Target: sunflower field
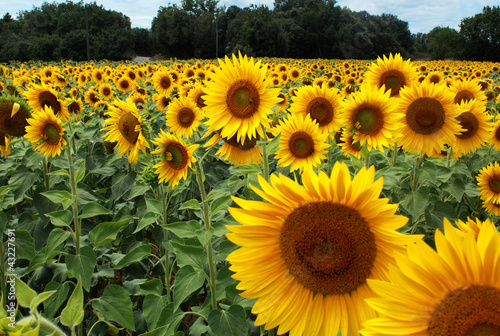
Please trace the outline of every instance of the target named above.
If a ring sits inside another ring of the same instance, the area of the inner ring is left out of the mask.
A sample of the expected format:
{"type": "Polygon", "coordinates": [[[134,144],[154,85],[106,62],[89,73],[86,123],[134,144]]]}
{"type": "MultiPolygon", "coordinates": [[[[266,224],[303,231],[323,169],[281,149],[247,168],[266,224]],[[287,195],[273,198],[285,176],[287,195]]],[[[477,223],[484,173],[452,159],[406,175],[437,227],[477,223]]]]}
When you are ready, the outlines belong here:
{"type": "Polygon", "coordinates": [[[150,62],[61,62],[0,64],[0,231],[2,235],[0,267],[0,335],[203,335],[226,336],[265,335],[430,335],[447,336],[500,335],[500,117],[500,63],[456,61],[410,61],[397,54],[370,60],[251,58],[240,54],[216,60],[193,59],[150,62]]]}

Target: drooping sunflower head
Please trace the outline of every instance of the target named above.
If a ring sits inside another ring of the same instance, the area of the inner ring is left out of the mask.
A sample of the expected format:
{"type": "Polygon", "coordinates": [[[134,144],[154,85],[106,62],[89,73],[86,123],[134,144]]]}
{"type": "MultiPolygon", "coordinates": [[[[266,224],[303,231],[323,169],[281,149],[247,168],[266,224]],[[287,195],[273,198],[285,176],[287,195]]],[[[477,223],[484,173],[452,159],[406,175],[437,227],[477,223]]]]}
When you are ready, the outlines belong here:
{"type": "Polygon", "coordinates": [[[168,110],[166,113],[166,123],[172,133],[179,137],[181,136],[189,139],[198,128],[202,117],[201,111],[193,101],[187,97],[183,96],[180,96],[173,100],[168,106],[168,110]]]}
{"type": "Polygon", "coordinates": [[[404,251],[405,244],[422,238],[418,236],[405,236],[394,230],[406,224],[407,218],[394,214],[398,206],[388,204],[388,200],[379,198],[382,187],[382,179],[373,182],[375,170],[363,168],[353,179],[346,165],[336,162],[330,178],[323,172],[317,174],[312,170],[306,170],[302,176],[303,186],[284,176],[271,175],[271,184],[259,176],[261,189],[251,187],[264,201],[251,201],[232,197],[241,208],[228,208],[231,214],[241,225],[226,227],[232,232],[225,235],[229,240],[241,247],[227,257],[236,280],[240,281],[237,288],[243,291],[240,295],[246,298],[258,298],[251,312],[258,315],[255,325],[264,325],[268,329],[279,326],[278,335],[288,332],[292,335],[337,335],[340,329],[342,335],[357,335],[362,323],[377,315],[363,301],[372,295],[366,283],[368,279],[386,279],[389,265],[394,265],[393,251],[404,251]]]}
{"type": "Polygon", "coordinates": [[[398,267],[391,267],[390,282],[368,279],[369,286],[380,297],[368,298],[366,303],[384,316],[365,322],[361,335],[365,336],[378,335],[394,335],[396,330],[401,335],[457,336],[500,335],[500,274],[498,267],[500,260],[500,234],[491,221],[483,222],[477,234],[471,230],[463,236],[446,220],[444,226],[444,234],[437,230],[435,239],[436,251],[422,241],[410,244],[404,254],[396,253],[396,260],[398,267]]]}
{"type": "Polygon", "coordinates": [[[46,106],[50,107],[53,111],[55,115],[63,121],[68,120],[69,114],[63,102],[61,94],[54,89],[50,86],[44,84],[40,85],[34,84],[29,87],[27,91],[23,93],[27,101],[28,105],[32,108],[34,112],[40,111],[46,106]]]}
{"type": "Polygon", "coordinates": [[[312,120],[309,115],[299,114],[292,114],[276,128],[276,133],[280,133],[279,148],[275,156],[278,160],[278,165],[283,167],[290,166],[291,172],[298,169],[301,171],[307,168],[318,167],[325,158],[326,149],[328,146],[327,140],[328,134],[320,131],[317,123],[312,120]]]}
{"type": "Polygon", "coordinates": [[[486,113],[483,103],[474,99],[466,102],[464,101],[459,105],[462,112],[457,118],[462,128],[460,134],[456,135],[456,141],[453,147],[453,157],[456,159],[470,152],[474,152],[479,148],[480,148],[490,140],[493,126],[489,121],[492,117],[486,113]]]}
{"type": "Polygon", "coordinates": [[[393,56],[391,52],[388,59],[384,54],[383,59],[378,57],[377,62],[371,65],[365,75],[364,83],[379,87],[385,86],[386,91],[390,91],[390,97],[398,97],[400,90],[405,86],[411,85],[415,80],[418,74],[416,66],[412,64],[410,60],[404,61],[400,54],[396,54],[393,56]]]}
{"type": "Polygon", "coordinates": [[[477,178],[478,184],[478,188],[482,200],[492,203],[500,203],[500,166],[498,162],[492,162],[487,166],[480,169],[477,178]]]}
{"type": "Polygon", "coordinates": [[[119,100],[115,100],[112,105],[109,105],[109,111],[104,114],[111,116],[105,121],[103,130],[108,132],[102,137],[109,142],[117,142],[117,146],[119,147],[119,155],[125,155],[130,149],[130,153],[127,160],[131,163],[137,163],[138,159],[139,150],[145,152],[146,148],[149,148],[149,144],[142,132],[142,119],[136,105],[130,100],[125,101],[119,100]]]}
{"type": "Polygon", "coordinates": [[[192,164],[197,161],[193,154],[198,145],[187,146],[184,142],[173,135],[165,132],[161,130],[160,136],[151,141],[160,148],[153,151],[152,154],[162,154],[161,162],[156,164],[153,168],[157,168],[155,173],[159,175],[159,183],[164,182],[174,187],[178,184],[181,179],[186,179],[188,172],[191,168],[192,164]]]}
{"type": "Polygon", "coordinates": [[[18,137],[23,136],[26,132],[25,128],[28,124],[27,120],[31,115],[29,106],[22,99],[18,97],[12,96],[2,96],[0,99],[0,132],[4,133],[7,135],[18,137]]]}
{"type": "Polygon", "coordinates": [[[27,119],[28,125],[26,128],[26,134],[23,136],[30,141],[37,151],[41,152],[44,156],[53,157],[61,153],[63,145],[66,145],[66,141],[63,137],[65,130],[60,119],[54,115],[52,108],[48,106],[45,106],[37,112],[32,114],[31,118],[27,119]]]}
{"type": "Polygon", "coordinates": [[[335,88],[332,89],[325,85],[321,86],[314,85],[312,86],[304,86],[298,89],[295,95],[292,99],[293,101],[289,109],[290,113],[295,114],[302,114],[307,115],[318,124],[320,131],[324,133],[331,134],[339,129],[339,117],[342,98],[341,92],[335,88]]]}
{"type": "Polygon", "coordinates": [[[80,116],[80,115],[83,111],[83,103],[81,99],[82,98],[77,99],[67,100],[67,109],[70,115],[76,116],[77,120],[80,116]]]}
{"type": "Polygon", "coordinates": [[[225,60],[219,60],[219,67],[215,69],[210,81],[203,82],[206,86],[204,99],[206,105],[204,109],[210,131],[216,132],[220,130],[221,136],[225,138],[232,138],[235,134],[242,145],[246,138],[256,138],[257,134],[262,137],[264,136],[263,128],[267,128],[269,123],[268,115],[273,107],[280,101],[278,97],[279,89],[269,88],[269,81],[266,76],[266,69],[261,66],[261,61],[254,63],[253,57],[249,59],[246,55],[237,57],[233,54],[232,60],[226,56],[225,60]]]}
{"type": "Polygon", "coordinates": [[[340,122],[345,128],[347,132],[353,132],[353,143],[359,142],[360,147],[366,143],[368,149],[377,148],[383,152],[383,147],[393,146],[394,139],[400,137],[403,125],[399,120],[404,116],[396,110],[397,106],[395,100],[390,98],[390,92],[385,90],[385,86],[379,87],[363,85],[361,90],[350,95],[349,98],[343,101],[340,122]]]}
{"type": "Polygon", "coordinates": [[[415,151],[420,154],[440,152],[444,145],[453,145],[455,142],[455,136],[460,134],[462,128],[457,118],[461,114],[462,110],[453,101],[453,95],[444,84],[439,85],[422,83],[423,84],[414,84],[401,90],[398,109],[404,116],[401,121],[405,124],[402,132],[402,136],[398,141],[407,151],[411,152],[415,151]]]}

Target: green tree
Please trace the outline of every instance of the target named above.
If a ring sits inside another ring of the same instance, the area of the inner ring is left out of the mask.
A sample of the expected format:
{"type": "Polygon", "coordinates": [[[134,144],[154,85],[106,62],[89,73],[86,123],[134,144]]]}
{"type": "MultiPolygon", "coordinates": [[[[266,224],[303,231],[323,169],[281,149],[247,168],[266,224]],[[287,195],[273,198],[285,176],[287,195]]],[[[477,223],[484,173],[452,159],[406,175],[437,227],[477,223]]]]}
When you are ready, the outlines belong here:
{"type": "Polygon", "coordinates": [[[157,16],[153,19],[152,26],[154,42],[157,47],[159,53],[167,57],[191,58],[193,54],[192,45],[192,34],[191,25],[193,17],[181,8],[174,4],[167,7],[161,6],[157,12],[157,16]]]}
{"type": "Polygon", "coordinates": [[[495,6],[491,7],[487,6],[483,8],[482,13],[477,14],[472,17],[462,19],[460,26],[460,35],[462,36],[464,43],[463,51],[461,57],[467,60],[486,61],[500,61],[500,6],[495,6]]]}
{"type": "Polygon", "coordinates": [[[133,50],[135,55],[146,56],[154,56],[153,44],[153,40],[152,33],[150,29],[143,28],[139,28],[135,27],[137,28],[132,28],[131,34],[132,38],[133,50]]]}
{"type": "Polygon", "coordinates": [[[459,33],[455,29],[448,27],[434,27],[427,35],[428,40],[427,45],[427,50],[431,58],[435,60],[453,59],[457,59],[460,53],[459,49],[461,45],[461,38],[459,33]]]}

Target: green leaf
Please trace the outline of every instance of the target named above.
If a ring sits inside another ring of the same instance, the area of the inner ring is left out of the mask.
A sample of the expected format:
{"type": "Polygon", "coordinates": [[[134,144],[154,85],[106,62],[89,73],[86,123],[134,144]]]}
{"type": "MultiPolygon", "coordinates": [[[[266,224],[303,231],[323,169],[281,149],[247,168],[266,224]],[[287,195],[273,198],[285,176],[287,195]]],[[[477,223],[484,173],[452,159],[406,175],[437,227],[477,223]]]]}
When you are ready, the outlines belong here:
{"type": "Polygon", "coordinates": [[[64,227],[70,226],[73,220],[73,215],[70,211],[66,210],[63,210],[54,212],[44,214],[51,219],[51,223],[55,226],[62,227],[64,227]]]}
{"type": "Polygon", "coordinates": [[[151,294],[159,296],[161,296],[164,287],[162,281],[159,279],[150,279],[152,280],[148,280],[142,284],[139,285],[141,289],[141,294],[143,295],[147,295],[151,294]]]}
{"type": "Polygon", "coordinates": [[[175,275],[173,296],[174,304],[174,311],[178,309],[179,305],[188,297],[194,292],[198,290],[204,284],[205,280],[205,274],[203,270],[195,270],[192,266],[188,265],[181,268],[175,275]]]}
{"type": "Polygon", "coordinates": [[[16,259],[21,259],[32,260],[36,254],[35,247],[33,239],[27,231],[23,230],[15,230],[16,259]]]}
{"type": "Polygon", "coordinates": [[[151,190],[151,186],[146,184],[136,183],[132,188],[129,193],[128,198],[129,200],[134,198],[138,196],[143,196],[147,191],[151,190]]]}
{"type": "Polygon", "coordinates": [[[82,181],[85,176],[86,169],[85,165],[85,161],[83,160],[78,160],[82,162],[81,163],[78,168],[75,174],[76,183],[82,181]]]}
{"type": "Polygon", "coordinates": [[[417,191],[409,191],[401,202],[401,206],[411,214],[414,219],[411,220],[416,221],[418,218],[424,211],[426,207],[429,203],[429,196],[430,192],[428,188],[424,187],[420,187],[417,191]]]}
{"type": "Polygon", "coordinates": [[[119,232],[129,225],[130,221],[128,218],[127,220],[116,222],[105,222],[98,225],[93,229],[89,233],[89,238],[93,245],[96,247],[100,246],[115,240],[119,232]]]}
{"type": "Polygon", "coordinates": [[[455,222],[458,218],[458,216],[453,206],[448,203],[440,201],[437,201],[433,203],[433,210],[430,212],[434,215],[439,219],[440,223],[438,227],[442,230],[443,226],[442,222],[444,218],[447,218],[451,223],[455,222]]]}
{"type": "Polygon", "coordinates": [[[82,322],[84,317],[83,300],[83,292],[82,287],[80,282],[78,282],[70,297],[67,302],[66,306],[61,313],[60,323],[71,328],[73,328],[82,322]]]}
{"type": "Polygon", "coordinates": [[[460,179],[456,179],[455,178],[451,184],[447,184],[442,188],[447,191],[459,202],[461,202],[462,197],[465,192],[465,186],[464,182],[460,179]]]}
{"type": "Polygon", "coordinates": [[[453,172],[456,174],[462,174],[468,177],[472,177],[469,169],[465,163],[461,162],[457,162],[453,167],[453,172]]]}
{"type": "Polygon", "coordinates": [[[138,262],[151,255],[151,249],[149,245],[140,245],[125,255],[118,263],[114,268],[115,269],[121,269],[133,263],[138,262]]]}
{"type": "Polygon", "coordinates": [[[168,296],[158,296],[153,294],[149,294],[144,298],[143,305],[143,310],[144,316],[147,322],[148,330],[152,330],[155,329],[160,315],[163,309],[168,303],[168,296]]]}
{"type": "Polygon", "coordinates": [[[279,134],[273,138],[267,145],[266,143],[267,149],[267,153],[270,155],[274,154],[278,149],[279,147],[279,142],[281,134],[279,134]]]}
{"type": "Polygon", "coordinates": [[[82,286],[86,291],[90,291],[91,281],[97,261],[95,254],[92,248],[88,246],[83,246],[80,251],[80,255],[70,255],[66,256],[66,264],[69,272],[71,272],[75,277],[80,278],[82,286]]]}
{"type": "Polygon", "coordinates": [[[159,215],[151,212],[149,212],[145,214],[143,218],[140,219],[136,228],[133,233],[135,234],[136,233],[140,231],[146,227],[156,222],[159,217],[159,215]]]}
{"type": "Polygon", "coordinates": [[[196,230],[200,229],[201,227],[200,222],[195,220],[189,220],[191,221],[183,222],[178,222],[165,225],[161,225],[163,227],[174,233],[174,234],[180,238],[192,238],[196,237],[196,230]]]}
{"type": "Polygon", "coordinates": [[[6,228],[8,221],[7,219],[7,215],[2,211],[0,211],[0,237],[3,237],[3,234],[6,228]]]}
{"type": "Polygon", "coordinates": [[[135,325],[133,317],[132,304],[130,297],[125,289],[115,284],[112,284],[105,287],[103,295],[96,300],[92,302],[93,309],[102,315],[105,320],[109,321],[113,321],[130,330],[135,331],[135,325]]]}
{"type": "Polygon", "coordinates": [[[191,200],[184,202],[179,208],[179,210],[190,209],[199,210],[201,209],[199,201],[195,199],[191,199],[191,200]]]}
{"type": "Polygon", "coordinates": [[[167,328],[164,334],[157,334],[160,335],[174,335],[180,324],[185,315],[184,312],[178,310],[174,312],[174,305],[175,304],[171,303],[166,306],[162,310],[159,319],[158,317],[157,327],[161,327],[166,326],[167,328]]]}
{"type": "Polygon", "coordinates": [[[240,174],[238,175],[251,174],[260,174],[261,172],[261,168],[258,164],[254,163],[248,163],[250,164],[246,164],[238,166],[231,166],[229,169],[230,174],[233,175],[240,174]]]}
{"type": "Polygon", "coordinates": [[[64,210],[68,208],[71,204],[72,202],[72,198],[71,194],[67,191],[61,190],[55,190],[53,191],[48,191],[41,193],[42,195],[46,197],[54,203],[62,205],[64,210]]]}
{"type": "Polygon", "coordinates": [[[246,313],[243,307],[237,305],[233,305],[226,311],[214,310],[209,314],[208,318],[208,322],[211,329],[215,335],[234,336],[246,336],[248,332],[248,327],[246,321],[246,313]]]}
{"type": "Polygon", "coordinates": [[[216,278],[216,287],[217,293],[216,293],[218,301],[223,300],[225,297],[225,288],[230,285],[234,283],[236,281],[231,276],[235,273],[230,270],[229,269],[231,265],[229,263],[225,265],[225,266],[218,270],[216,278]]]}
{"type": "Polygon", "coordinates": [[[436,165],[429,161],[427,161],[422,164],[422,167],[417,170],[417,174],[421,180],[426,180],[433,183],[436,183],[437,179],[437,174],[436,165]]]}
{"type": "Polygon", "coordinates": [[[239,305],[246,309],[251,309],[254,305],[257,299],[250,299],[244,298],[238,294],[242,292],[242,291],[236,289],[236,286],[239,284],[235,282],[225,287],[225,295],[228,301],[233,305],[239,305]]]}
{"type": "Polygon", "coordinates": [[[107,215],[111,213],[111,210],[109,210],[97,203],[86,203],[82,208],[81,213],[79,217],[82,219],[87,218],[89,218],[101,215],[107,215]]]}
{"type": "Polygon", "coordinates": [[[147,208],[147,212],[150,212],[156,214],[160,216],[163,215],[163,206],[161,201],[160,200],[152,199],[145,198],[147,208]]]}
{"type": "Polygon", "coordinates": [[[231,196],[225,196],[218,198],[211,202],[210,207],[210,212],[212,215],[228,206],[230,202],[232,202],[231,196]]]}
{"type": "Polygon", "coordinates": [[[193,266],[197,270],[203,271],[205,263],[207,262],[207,258],[205,250],[203,248],[199,247],[185,245],[181,245],[177,243],[172,243],[173,248],[175,253],[177,257],[177,263],[179,267],[183,267],[189,265],[193,266]]]}
{"type": "MultiPolygon", "coordinates": [[[[19,305],[23,307],[30,307],[32,301],[37,297],[37,293],[21,280],[19,278],[15,277],[15,288],[16,292],[15,294],[19,305]]],[[[9,275],[8,280],[12,279],[9,275]]]]}
{"type": "Polygon", "coordinates": [[[35,299],[34,298],[30,304],[30,310],[32,313],[37,309],[38,305],[39,305],[51,297],[56,291],[54,290],[52,291],[46,291],[42,293],[40,293],[35,299]]]}
{"type": "Polygon", "coordinates": [[[17,184],[8,184],[10,185],[1,186],[0,189],[0,197],[5,195],[10,191],[14,189],[19,185],[17,184]]]}
{"type": "Polygon", "coordinates": [[[207,244],[214,234],[214,228],[212,227],[211,226],[209,230],[201,229],[196,230],[195,233],[198,239],[203,246],[207,245],[207,244]]]}
{"type": "Polygon", "coordinates": [[[59,228],[55,228],[50,232],[45,250],[45,261],[50,261],[53,257],[64,251],[58,250],[58,247],[62,244],[68,239],[71,234],[67,231],[65,231],[59,228]]]}
{"type": "Polygon", "coordinates": [[[231,217],[226,217],[212,224],[212,228],[214,229],[214,235],[218,237],[221,237],[230,232],[226,227],[226,225],[239,225],[239,223],[231,217]]]}
{"type": "Polygon", "coordinates": [[[53,176],[63,176],[68,177],[70,176],[67,170],[65,169],[59,169],[59,170],[51,172],[50,172],[46,175],[53,176]]]}
{"type": "Polygon", "coordinates": [[[45,316],[51,320],[55,314],[60,307],[67,299],[70,288],[69,284],[67,283],[60,284],[56,282],[50,282],[45,289],[47,291],[55,290],[56,294],[51,296],[43,303],[44,307],[43,311],[45,316]]]}

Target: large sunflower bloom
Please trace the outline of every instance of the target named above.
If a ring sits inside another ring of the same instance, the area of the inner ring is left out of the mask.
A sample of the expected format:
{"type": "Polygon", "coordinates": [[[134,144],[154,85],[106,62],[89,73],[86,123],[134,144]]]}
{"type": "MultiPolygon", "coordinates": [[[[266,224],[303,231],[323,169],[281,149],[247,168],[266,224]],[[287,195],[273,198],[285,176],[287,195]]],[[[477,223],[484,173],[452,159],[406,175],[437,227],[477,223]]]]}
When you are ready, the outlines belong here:
{"type": "Polygon", "coordinates": [[[53,110],[54,114],[58,117],[63,121],[67,121],[69,117],[69,112],[68,112],[60,94],[56,90],[49,86],[44,84],[40,85],[34,84],[27,88],[29,89],[25,92],[23,94],[26,99],[28,104],[33,110],[35,112],[41,111],[45,106],[49,106],[53,110]]]}
{"type": "Polygon", "coordinates": [[[342,335],[358,335],[362,322],[376,316],[375,311],[363,302],[373,295],[366,283],[367,279],[387,279],[388,266],[394,264],[393,251],[403,252],[406,244],[421,239],[421,236],[406,236],[395,231],[407,223],[407,218],[395,214],[398,205],[388,204],[388,199],[379,199],[383,184],[382,178],[373,183],[375,171],[373,166],[369,169],[362,168],[352,181],[346,164],[336,162],[329,178],[323,171],[317,175],[311,168],[302,175],[304,187],[287,177],[272,175],[270,184],[259,175],[261,190],[252,186],[253,190],[267,202],[244,200],[233,196],[233,200],[242,208],[229,208],[230,213],[241,225],[226,227],[232,232],[225,235],[229,240],[242,247],[227,256],[236,280],[241,281],[236,288],[243,291],[240,295],[246,298],[258,298],[251,312],[258,315],[255,324],[270,329],[279,326],[278,335],[288,332],[292,335],[336,335],[340,329],[342,335]]]}
{"type": "Polygon", "coordinates": [[[106,112],[105,114],[111,117],[105,121],[103,130],[108,132],[103,136],[106,141],[113,142],[117,142],[117,146],[119,147],[119,155],[123,155],[129,152],[128,159],[129,163],[137,163],[138,159],[139,150],[145,151],[145,149],[150,147],[142,132],[142,119],[135,104],[131,101],[115,100],[109,107],[110,111],[106,112]]]}
{"type": "Polygon", "coordinates": [[[481,199],[488,202],[496,203],[500,203],[500,166],[498,162],[494,162],[479,170],[479,173],[477,177],[478,184],[478,188],[480,192],[481,199]]]}
{"type": "Polygon", "coordinates": [[[486,101],[486,96],[481,89],[481,85],[479,80],[475,79],[473,80],[455,80],[451,86],[450,85],[450,90],[455,94],[454,101],[457,104],[475,99],[476,101],[480,102],[484,105],[486,101]]]}
{"type": "Polygon", "coordinates": [[[195,145],[187,146],[184,142],[173,135],[165,132],[162,129],[159,137],[151,141],[156,145],[160,147],[152,152],[152,154],[163,154],[162,161],[154,166],[153,168],[157,168],[155,173],[159,175],[159,183],[165,182],[174,187],[179,183],[180,179],[186,179],[187,174],[193,163],[197,161],[193,154],[196,149],[199,145],[195,145]]]}
{"type": "Polygon", "coordinates": [[[27,120],[30,116],[30,110],[29,106],[25,103],[23,99],[12,96],[7,96],[3,97],[0,97],[0,131],[8,135],[17,137],[22,136],[26,133],[25,127],[28,125],[27,120]]]}
{"type": "Polygon", "coordinates": [[[406,254],[396,253],[395,257],[399,268],[393,267],[390,273],[390,282],[367,279],[369,286],[380,298],[368,298],[367,304],[384,316],[366,322],[361,334],[365,336],[385,335],[446,336],[500,335],[500,235],[491,220],[483,222],[477,236],[472,230],[463,236],[446,220],[444,226],[444,234],[437,230],[435,239],[436,251],[422,241],[409,245],[406,254]]]}
{"type": "Polygon", "coordinates": [[[456,141],[453,147],[453,156],[456,160],[461,156],[470,152],[474,152],[479,148],[480,148],[490,140],[493,126],[489,121],[492,117],[485,112],[484,104],[474,99],[468,101],[464,101],[459,105],[461,110],[463,111],[457,118],[463,130],[460,134],[456,135],[456,141]]]}
{"type": "Polygon", "coordinates": [[[396,110],[397,106],[394,100],[390,98],[390,92],[385,90],[384,86],[379,88],[374,86],[363,86],[360,91],[351,94],[348,99],[345,99],[342,104],[342,113],[340,118],[340,122],[348,132],[354,130],[353,142],[359,142],[361,146],[366,143],[368,149],[377,148],[381,151],[384,151],[383,147],[388,147],[393,145],[395,136],[400,138],[403,125],[399,120],[404,116],[396,110]]]}
{"type": "Polygon", "coordinates": [[[280,132],[279,147],[276,153],[275,158],[279,160],[277,164],[283,167],[290,166],[290,171],[294,171],[298,169],[301,171],[305,168],[318,167],[325,158],[326,148],[329,146],[327,140],[328,134],[320,132],[318,124],[311,119],[309,115],[299,114],[292,114],[284,121],[280,121],[280,125],[273,129],[276,135],[280,132]]]}
{"type": "Polygon", "coordinates": [[[198,128],[202,117],[201,112],[194,101],[184,96],[180,96],[173,100],[168,106],[168,110],[166,113],[166,123],[169,128],[171,133],[173,133],[177,136],[182,136],[187,138],[191,137],[198,128]]]}
{"type": "Polygon", "coordinates": [[[26,134],[23,136],[30,141],[34,145],[36,150],[49,157],[53,157],[60,154],[62,150],[62,146],[66,144],[66,141],[63,136],[65,130],[60,119],[54,115],[52,108],[48,106],[45,106],[37,112],[32,114],[32,118],[27,119],[28,125],[26,128],[26,134]]]}
{"type": "Polygon", "coordinates": [[[399,112],[404,114],[402,121],[404,125],[401,138],[396,141],[409,152],[415,151],[420,154],[440,152],[444,145],[453,145],[456,136],[463,130],[457,118],[462,112],[458,105],[454,104],[453,99],[453,95],[444,84],[439,85],[422,83],[403,88],[400,92],[401,97],[399,100],[399,112]]]}
{"type": "Polygon", "coordinates": [[[299,88],[294,97],[292,97],[293,103],[290,105],[289,112],[293,114],[301,113],[304,114],[308,114],[310,118],[317,122],[319,126],[319,130],[323,133],[327,133],[331,136],[333,136],[333,132],[339,130],[339,123],[338,121],[342,96],[339,90],[335,88],[330,88],[326,85],[314,85],[312,86],[304,86],[299,88]]]}
{"type": "Polygon", "coordinates": [[[174,81],[171,76],[169,70],[165,69],[163,70],[158,71],[153,75],[152,79],[154,87],[158,94],[162,96],[170,96],[171,92],[174,87],[174,81]]]}
{"type": "Polygon", "coordinates": [[[383,59],[378,57],[377,62],[371,64],[365,75],[364,83],[378,87],[385,86],[385,90],[390,91],[390,97],[398,97],[401,89],[405,86],[409,86],[415,81],[418,74],[416,66],[412,64],[410,60],[404,61],[400,54],[396,54],[393,56],[391,52],[388,59],[384,54],[383,59]]]}
{"type": "Polygon", "coordinates": [[[219,59],[220,68],[215,68],[210,81],[204,81],[206,86],[204,99],[206,106],[204,110],[208,119],[206,123],[211,131],[220,131],[220,135],[225,138],[231,138],[236,135],[237,141],[243,143],[248,138],[264,137],[263,127],[267,128],[269,124],[268,114],[272,113],[272,109],[280,100],[278,96],[280,88],[269,88],[269,81],[266,76],[266,68],[261,66],[261,61],[254,63],[254,59],[240,54],[238,58],[233,54],[232,61],[226,56],[224,61],[219,59]]]}

